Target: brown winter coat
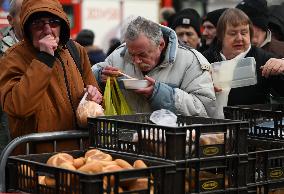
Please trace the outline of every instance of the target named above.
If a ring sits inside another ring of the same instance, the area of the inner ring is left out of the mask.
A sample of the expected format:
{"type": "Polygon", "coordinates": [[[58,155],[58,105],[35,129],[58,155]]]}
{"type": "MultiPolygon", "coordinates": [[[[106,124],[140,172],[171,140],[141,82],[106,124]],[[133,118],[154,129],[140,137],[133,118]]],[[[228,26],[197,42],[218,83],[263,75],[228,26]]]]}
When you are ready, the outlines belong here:
{"type": "Polygon", "coordinates": [[[283,58],[284,56],[284,42],[282,41],[280,41],[272,37],[270,42],[266,44],[262,47],[260,47],[266,51],[270,52],[274,54],[278,57],[283,58]]]}
{"type": "MultiPolygon", "coordinates": [[[[83,81],[79,71],[71,56],[65,46],[64,46],[69,39],[70,33],[69,21],[60,4],[57,0],[23,0],[21,16],[21,24],[24,31],[24,40],[8,50],[0,62],[0,83],[1,105],[6,113],[9,115],[9,125],[12,139],[22,135],[37,132],[43,132],[72,130],[76,129],[75,115],[73,113],[70,100],[68,96],[67,87],[69,87],[74,108],[76,110],[79,102],[83,95],[84,84],[97,86],[97,83],[92,73],[90,64],[86,51],[78,44],[76,44],[80,54],[83,73],[83,81]],[[60,41],[60,45],[57,50],[60,57],[56,57],[55,61],[52,68],[38,59],[38,50],[34,48],[28,37],[29,34],[25,25],[32,14],[38,12],[47,11],[59,17],[64,21],[61,27],[60,41]],[[66,70],[67,82],[64,77],[64,70],[63,65],[66,70]],[[62,62],[58,59],[61,58],[62,62]]],[[[48,146],[41,146],[39,152],[51,151],[48,146]]],[[[74,149],[74,144],[65,144],[64,147],[69,147],[69,149],[74,149]]]]}

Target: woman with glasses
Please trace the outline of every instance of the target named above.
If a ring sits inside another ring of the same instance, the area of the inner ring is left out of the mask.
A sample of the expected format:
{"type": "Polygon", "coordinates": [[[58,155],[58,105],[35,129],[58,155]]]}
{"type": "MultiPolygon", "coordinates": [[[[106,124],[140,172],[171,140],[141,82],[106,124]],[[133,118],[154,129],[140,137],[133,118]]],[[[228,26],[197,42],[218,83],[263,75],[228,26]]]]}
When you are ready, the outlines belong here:
{"type": "MultiPolygon", "coordinates": [[[[22,6],[20,17],[24,40],[20,42],[6,52],[0,62],[0,90],[1,104],[5,112],[8,114],[11,137],[14,138],[25,134],[41,132],[70,130],[78,128],[75,111],[85,91],[89,93],[87,99],[101,104],[102,98],[99,88],[90,68],[91,66],[86,51],[79,44],[75,44],[80,55],[82,70],[82,76],[79,70],[65,45],[69,39],[70,35],[70,25],[67,16],[58,0],[24,0],[22,6]]],[[[63,146],[72,150],[76,148],[75,142],[63,142],[58,144],[59,148],[63,146]]],[[[35,152],[46,152],[51,151],[49,145],[41,145],[35,147],[35,152]]]]}

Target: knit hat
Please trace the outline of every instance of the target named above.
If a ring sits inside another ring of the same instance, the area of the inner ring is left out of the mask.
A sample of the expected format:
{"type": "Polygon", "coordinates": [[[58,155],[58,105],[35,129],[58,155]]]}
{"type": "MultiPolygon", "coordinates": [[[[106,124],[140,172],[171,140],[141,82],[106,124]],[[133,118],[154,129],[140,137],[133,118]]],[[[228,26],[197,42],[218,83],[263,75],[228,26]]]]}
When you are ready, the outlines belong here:
{"type": "Polygon", "coordinates": [[[269,7],[269,14],[270,12],[269,21],[269,26],[271,27],[276,26],[279,31],[279,34],[281,34],[284,40],[284,5],[273,5],[269,7]]]}
{"type": "Polygon", "coordinates": [[[200,16],[196,10],[189,8],[188,8],[181,11],[174,15],[172,19],[168,22],[170,22],[168,26],[174,30],[175,30],[176,27],[181,26],[189,26],[193,27],[196,32],[197,32],[198,36],[201,36],[200,30],[201,20],[200,16]]]}
{"type": "Polygon", "coordinates": [[[207,14],[204,18],[202,23],[206,22],[204,21],[208,21],[211,22],[216,28],[217,26],[217,24],[219,19],[222,14],[227,8],[221,8],[223,9],[218,9],[207,13],[207,14]]]}
{"type": "Polygon", "coordinates": [[[88,29],[84,29],[80,31],[77,36],[75,40],[81,45],[84,46],[92,46],[94,42],[95,35],[93,31],[88,29]]]}
{"type": "Polygon", "coordinates": [[[243,0],[243,1],[239,3],[236,7],[246,13],[254,25],[264,30],[265,32],[268,28],[268,19],[269,17],[268,12],[267,1],[265,0],[243,0]]]}

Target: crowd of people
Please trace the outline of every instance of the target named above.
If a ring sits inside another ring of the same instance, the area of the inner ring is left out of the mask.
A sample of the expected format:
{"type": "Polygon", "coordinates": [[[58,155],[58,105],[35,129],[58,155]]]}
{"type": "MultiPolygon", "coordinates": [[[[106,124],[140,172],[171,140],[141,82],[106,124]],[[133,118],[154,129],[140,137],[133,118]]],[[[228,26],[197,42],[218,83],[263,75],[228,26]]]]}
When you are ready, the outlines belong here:
{"type": "MultiPolygon", "coordinates": [[[[121,72],[138,79],[144,79],[148,81],[148,87],[134,90],[121,89],[133,113],[151,112],[161,109],[168,109],[176,114],[220,118],[224,117],[217,110],[220,105],[216,99],[216,94],[222,92],[222,88],[215,85],[212,78],[212,63],[224,61],[237,61],[251,56],[256,60],[255,68],[257,80],[257,84],[230,89],[226,105],[235,105],[269,103],[281,100],[284,95],[284,47],[283,12],[279,11],[279,15],[274,11],[268,16],[269,10],[275,10],[284,9],[281,5],[268,7],[266,0],[244,0],[233,8],[223,8],[212,11],[201,17],[197,11],[191,8],[187,8],[177,12],[170,9],[162,25],[140,16],[133,19],[128,25],[122,38],[123,42],[116,38],[111,40],[109,50],[106,52],[94,45],[95,33],[88,29],[83,29],[74,40],[75,46],[79,54],[81,67],[78,66],[66,44],[70,41],[70,24],[66,14],[58,0],[11,0],[8,20],[11,26],[1,30],[3,37],[0,43],[1,54],[0,67],[1,133],[7,137],[0,141],[2,148],[10,140],[25,134],[54,131],[61,131],[80,128],[77,121],[76,110],[83,95],[87,92],[87,99],[103,105],[104,101],[102,94],[108,77],[123,78],[121,72]]],[[[50,152],[50,146],[41,142],[35,149],[36,152],[50,152]]],[[[57,146],[73,150],[77,145],[71,141],[67,141],[57,146]]]]}

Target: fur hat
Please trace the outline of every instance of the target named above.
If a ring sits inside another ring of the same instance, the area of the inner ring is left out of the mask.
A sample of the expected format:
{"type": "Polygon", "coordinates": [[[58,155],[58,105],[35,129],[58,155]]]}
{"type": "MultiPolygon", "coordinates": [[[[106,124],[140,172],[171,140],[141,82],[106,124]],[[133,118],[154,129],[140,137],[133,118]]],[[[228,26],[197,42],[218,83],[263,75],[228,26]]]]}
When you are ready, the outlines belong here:
{"type": "Polygon", "coordinates": [[[196,10],[189,8],[187,8],[175,14],[171,20],[170,21],[169,27],[175,30],[176,27],[181,26],[190,26],[194,28],[198,35],[199,36],[201,36],[200,29],[201,24],[201,20],[200,16],[196,10]]]}
{"type": "Polygon", "coordinates": [[[265,0],[243,0],[243,1],[239,3],[236,7],[246,13],[254,25],[264,30],[265,32],[268,28],[268,24],[269,20],[268,21],[269,16],[268,12],[267,1],[265,0]]]}

